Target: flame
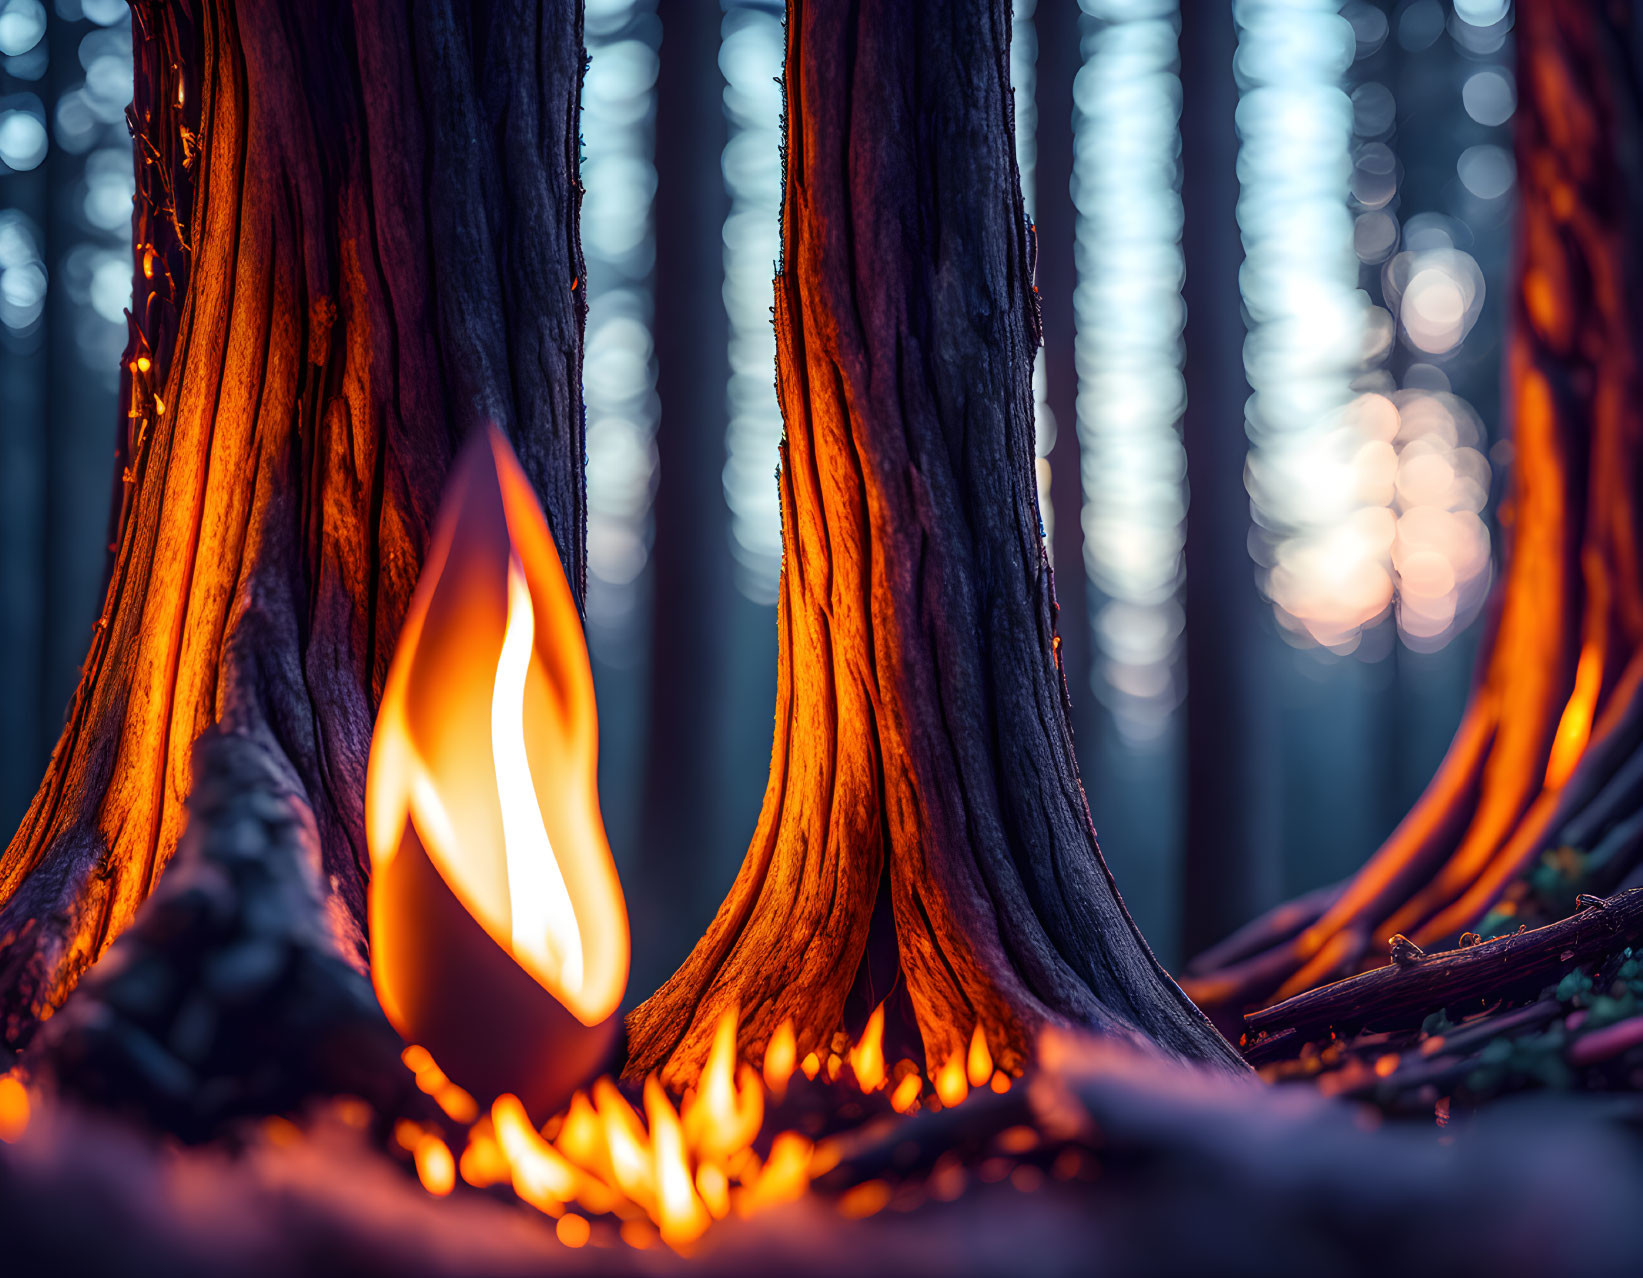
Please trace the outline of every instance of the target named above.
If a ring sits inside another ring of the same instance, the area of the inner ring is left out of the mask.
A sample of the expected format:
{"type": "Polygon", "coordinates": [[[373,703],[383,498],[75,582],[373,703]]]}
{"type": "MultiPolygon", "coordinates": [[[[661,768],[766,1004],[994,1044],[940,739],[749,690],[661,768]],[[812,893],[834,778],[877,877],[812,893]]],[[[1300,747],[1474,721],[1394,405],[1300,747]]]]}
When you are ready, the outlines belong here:
{"type": "Polygon", "coordinates": [[[886,1078],[883,1044],[884,1008],[882,1002],[873,1012],[858,1043],[850,1050],[848,1058],[858,1084],[864,1093],[874,1091],[883,1086],[886,1078]]]}
{"type": "Polygon", "coordinates": [[[764,1113],[764,1089],[758,1072],[748,1065],[737,1066],[737,1039],[738,1011],[734,1005],[723,1014],[715,1029],[715,1038],[697,1090],[686,1097],[682,1110],[683,1121],[692,1145],[711,1161],[721,1162],[752,1143],[762,1128],[764,1113]]]}
{"type": "Polygon", "coordinates": [[[973,1088],[978,1088],[988,1085],[993,1075],[993,1063],[982,1026],[978,1023],[974,1031],[968,1052],[966,1070],[969,1085],[973,1088]]]}
{"type": "Polygon", "coordinates": [[[0,1076],[0,1142],[15,1142],[25,1133],[29,1122],[31,1108],[28,1093],[23,1083],[15,1075],[8,1073],[0,1076]]]}
{"type": "Polygon", "coordinates": [[[448,1195],[454,1187],[456,1172],[455,1164],[448,1147],[440,1137],[429,1134],[418,1141],[413,1153],[420,1181],[425,1189],[433,1196],[440,1197],[448,1195]]]}
{"type": "Polygon", "coordinates": [[[796,1066],[796,1038],[791,1020],[784,1020],[771,1037],[766,1048],[763,1064],[763,1076],[767,1089],[779,1100],[785,1096],[787,1085],[796,1066]]]}
{"type": "Polygon", "coordinates": [[[499,795],[511,917],[512,952],[529,969],[548,974],[567,1004],[579,1003],[584,981],[582,939],[565,880],[550,842],[526,754],[524,707],[535,629],[529,589],[516,560],[509,559],[508,572],[508,622],[497,666],[492,703],[492,747],[499,795]]]}
{"type": "Polygon", "coordinates": [[[689,1241],[700,1235],[709,1223],[706,1209],[697,1196],[688,1165],[682,1125],[658,1079],[653,1075],[646,1079],[644,1090],[645,1108],[650,1125],[656,1194],[657,1220],[663,1239],[671,1245],[689,1241]]]}
{"type": "Polygon", "coordinates": [[[965,1055],[962,1051],[955,1050],[938,1070],[934,1081],[936,1093],[942,1105],[949,1108],[958,1104],[965,1099],[969,1091],[965,1055]]]}
{"type": "MultiPolygon", "coordinates": [[[[836,1139],[817,1144],[795,1131],[775,1131],[763,1162],[753,1148],[765,1131],[768,1095],[793,1084],[796,1037],[789,1021],[777,1027],[766,1046],[763,1072],[738,1058],[738,1008],[722,1013],[699,1084],[676,1106],[655,1074],[647,1077],[636,1101],[606,1075],[573,1095],[566,1107],[539,1130],[518,1098],[504,1094],[468,1130],[466,1147],[453,1165],[463,1181],[479,1189],[510,1182],[518,1198],[557,1219],[563,1232],[581,1244],[591,1238],[584,1216],[620,1216],[620,1237],[632,1247],[650,1247],[657,1239],[684,1254],[717,1220],[759,1212],[804,1196],[813,1180],[838,1164],[842,1148],[836,1139]]],[[[996,1069],[981,1029],[935,1073],[936,1098],[924,1102],[926,1080],[913,1060],[900,1060],[892,1073],[884,1068],[882,1007],[875,1010],[859,1040],[838,1058],[854,1071],[854,1079],[824,1077],[817,1055],[815,1085],[881,1095],[891,1111],[905,1115],[926,1104],[948,1107],[964,1100],[974,1076],[997,1091],[1009,1088],[1009,1077],[996,1069]]],[[[422,1184],[436,1196],[454,1184],[449,1150],[423,1127],[405,1122],[397,1133],[401,1146],[413,1154],[422,1184]]],[[[426,1053],[412,1048],[406,1058],[421,1082],[433,1065],[426,1053]]],[[[861,1204],[839,1203],[846,1214],[861,1204]]]]}
{"type": "MultiPolygon", "coordinates": [[[[604,1044],[570,1050],[574,1030],[557,1024],[551,1008],[534,1008],[505,968],[516,966],[586,1028],[611,1022],[626,987],[630,946],[625,905],[601,819],[595,785],[597,725],[590,666],[579,615],[539,503],[503,435],[491,428],[477,433],[457,462],[388,675],[372,744],[366,787],[366,828],[373,866],[371,913],[373,979],[385,1009],[403,1035],[426,1046],[463,1085],[490,1098],[525,1085],[507,1078],[560,1060],[596,1067],[604,1044]],[[463,1058],[481,1063],[464,1073],[463,1058]]],[[[442,1073],[417,1072],[425,1091],[462,1109],[462,1095],[442,1073]]],[[[593,1070],[589,1068],[546,1091],[556,1106],[593,1070]]]]}

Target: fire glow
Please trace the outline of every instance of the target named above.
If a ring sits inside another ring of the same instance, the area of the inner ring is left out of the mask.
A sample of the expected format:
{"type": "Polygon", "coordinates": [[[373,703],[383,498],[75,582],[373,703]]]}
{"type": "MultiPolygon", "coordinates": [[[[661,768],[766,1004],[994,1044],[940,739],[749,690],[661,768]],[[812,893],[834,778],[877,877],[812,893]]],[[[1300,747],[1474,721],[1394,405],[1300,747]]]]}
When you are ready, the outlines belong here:
{"type": "Polygon", "coordinates": [[[613,1045],[629,959],[629,926],[595,793],[596,711],[582,624],[541,510],[504,436],[488,429],[469,444],[458,461],[388,676],[370,756],[366,808],[373,872],[371,891],[372,973],[384,1009],[408,1043],[403,1062],[451,1122],[443,1130],[404,1119],[395,1132],[429,1194],[446,1197],[461,1180],[478,1189],[506,1185],[523,1201],[556,1219],[560,1241],[578,1247],[593,1238],[589,1217],[616,1216],[624,1242],[687,1249],[717,1220],[798,1199],[839,1157],[836,1147],[788,1129],[763,1139],[768,1107],[787,1098],[793,1077],[871,1097],[892,1115],[959,1104],[972,1088],[1009,1089],[980,1028],[927,1079],[911,1059],[886,1068],[882,1004],[854,1044],[835,1034],[831,1051],[800,1052],[793,1024],[784,1021],[768,1039],[760,1068],[740,1059],[737,1008],[722,1014],[699,1084],[676,1104],[654,1074],[632,1095],[599,1072],[613,1045]],[[446,1140],[452,1129],[466,1132],[459,1157],[446,1140]]]}
{"type": "Polygon", "coordinates": [[[953,1053],[936,1072],[933,1089],[910,1059],[887,1070],[883,1050],[883,1006],[874,1011],[859,1040],[841,1051],[808,1054],[814,1071],[795,1064],[793,1027],[785,1021],[769,1039],[761,1070],[738,1058],[736,1008],[722,1014],[700,1082],[676,1106],[654,1074],[645,1080],[636,1102],[607,1076],[574,1094],[567,1108],[538,1129],[516,1096],[503,1095],[475,1122],[462,1094],[450,1091],[419,1047],[406,1050],[419,1082],[467,1132],[458,1158],[437,1131],[411,1122],[400,1123],[397,1141],[411,1156],[424,1189],[438,1198],[451,1193],[457,1175],[476,1190],[507,1185],[521,1201],[556,1219],[560,1242],[579,1247],[593,1237],[589,1217],[614,1216],[622,1242],[641,1248],[660,1242],[685,1252],[719,1219],[749,1216],[797,1199],[840,1158],[840,1145],[831,1137],[816,1142],[794,1130],[779,1130],[763,1141],[769,1105],[785,1098],[794,1072],[867,1097],[877,1096],[897,1115],[960,1104],[974,1087],[1007,1092],[1012,1080],[995,1068],[983,1031],[977,1026],[966,1050],[953,1053]]]}

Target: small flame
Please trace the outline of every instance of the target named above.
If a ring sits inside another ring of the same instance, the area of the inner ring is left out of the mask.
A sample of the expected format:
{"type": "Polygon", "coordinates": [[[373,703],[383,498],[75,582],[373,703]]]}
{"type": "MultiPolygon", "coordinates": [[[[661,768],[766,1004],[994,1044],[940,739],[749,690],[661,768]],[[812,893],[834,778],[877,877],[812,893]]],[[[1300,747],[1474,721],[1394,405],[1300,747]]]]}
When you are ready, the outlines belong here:
{"type": "Polygon", "coordinates": [[[448,1195],[455,1186],[456,1167],[448,1146],[437,1136],[429,1134],[422,1137],[415,1146],[413,1154],[419,1178],[424,1188],[432,1195],[442,1197],[448,1195]]]}
{"type": "Polygon", "coordinates": [[[532,1126],[522,1104],[514,1096],[502,1096],[494,1103],[491,1116],[498,1143],[507,1159],[515,1192],[525,1201],[541,1210],[555,1214],[574,1196],[579,1180],[578,1172],[532,1126]]]}
{"type": "Polygon", "coordinates": [[[762,1127],[764,1112],[764,1090],[758,1072],[744,1064],[738,1067],[737,1042],[738,1010],[734,1005],[726,1009],[716,1027],[714,1041],[697,1090],[687,1096],[681,1112],[690,1144],[709,1160],[721,1162],[752,1143],[762,1127]]]}
{"type": "Polygon", "coordinates": [[[874,1091],[883,1086],[886,1077],[883,1049],[884,1009],[882,1002],[871,1015],[861,1038],[849,1053],[848,1059],[858,1084],[864,1093],[874,1091]]]}
{"type": "MultiPolygon", "coordinates": [[[[606,1027],[625,990],[629,959],[628,919],[598,806],[596,787],[597,724],[590,665],[578,611],[541,508],[503,435],[489,428],[477,433],[458,460],[388,674],[372,744],[366,787],[366,828],[373,866],[371,917],[373,979],[388,1016],[407,1038],[421,1043],[484,1102],[511,1089],[539,1108],[562,1103],[582,1078],[573,1068],[586,1058],[596,1069],[604,1038],[569,1051],[568,1033],[503,969],[515,965],[585,1027],[606,1027]],[[571,1074],[557,1093],[531,1099],[524,1082],[496,1081],[543,1070],[556,1061],[571,1074]],[[483,1021],[467,1025],[468,1002],[493,1002],[483,1021]]],[[[436,1069],[413,1067],[421,1085],[455,1116],[466,1109],[464,1093],[436,1069]]]]}
{"type": "Polygon", "coordinates": [[[23,1083],[14,1074],[0,1075],[0,1142],[12,1143],[21,1138],[28,1126],[31,1111],[29,1095],[23,1083]]]}
{"type": "Polygon", "coordinates": [[[993,1075],[993,1062],[982,1026],[978,1023],[974,1031],[970,1045],[967,1060],[967,1078],[971,1088],[979,1088],[988,1085],[993,1075]]]}
{"type": "MultiPolygon", "coordinates": [[[[454,1174],[477,1189],[511,1182],[519,1198],[562,1222],[575,1218],[567,1233],[586,1242],[584,1215],[622,1216],[621,1238],[632,1247],[648,1247],[658,1240],[683,1253],[718,1219],[752,1214],[801,1197],[814,1179],[838,1164],[842,1148],[836,1140],[816,1143],[794,1131],[777,1131],[770,1138],[770,1152],[762,1162],[754,1149],[767,1117],[766,1091],[791,1085],[797,1042],[790,1022],[777,1027],[765,1048],[764,1073],[738,1058],[738,1010],[733,1006],[722,1013],[698,1087],[676,1107],[655,1075],[647,1076],[637,1105],[607,1076],[573,1095],[567,1107],[541,1130],[534,1127],[521,1101],[505,1095],[471,1126],[454,1174]]],[[[898,1061],[892,1079],[883,1062],[883,1007],[872,1015],[860,1039],[839,1058],[854,1070],[854,1082],[818,1080],[816,1086],[842,1086],[882,1095],[891,1109],[902,1115],[919,1108],[927,1083],[913,1060],[898,1061]]],[[[937,1073],[935,1089],[943,1107],[959,1104],[970,1091],[971,1070],[989,1069],[982,1085],[1006,1091],[1010,1079],[993,1065],[983,1031],[974,1032],[968,1050],[956,1050],[937,1073]]],[[[444,1144],[418,1124],[405,1122],[397,1132],[401,1146],[413,1153],[419,1176],[430,1193],[442,1194],[455,1178],[444,1144]]],[[[415,1047],[405,1057],[420,1081],[436,1065],[415,1047]]],[[[808,1058],[821,1076],[821,1061],[813,1052],[808,1058]]]]}
{"type": "Polygon", "coordinates": [[[771,1037],[766,1048],[763,1065],[763,1077],[768,1090],[779,1100],[785,1096],[787,1085],[796,1066],[796,1038],[791,1020],[784,1020],[771,1037]]]}
{"type": "Polygon", "coordinates": [[[965,1053],[955,1050],[937,1072],[934,1082],[937,1095],[944,1107],[956,1106],[966,1098],[969,1088],[966,1069],[965,1053]]]}
{"type": "Polygon", "coordinates": [[[705,1230],[709,1222],[708,1213],[696,1194],[688,1165],[682,1125],[658,1079],[653,1075],[646,1079],[644,1097],[652,1145],[658,1224],[664,1241],[676,1245],[693,1240],[705,1230]]]}

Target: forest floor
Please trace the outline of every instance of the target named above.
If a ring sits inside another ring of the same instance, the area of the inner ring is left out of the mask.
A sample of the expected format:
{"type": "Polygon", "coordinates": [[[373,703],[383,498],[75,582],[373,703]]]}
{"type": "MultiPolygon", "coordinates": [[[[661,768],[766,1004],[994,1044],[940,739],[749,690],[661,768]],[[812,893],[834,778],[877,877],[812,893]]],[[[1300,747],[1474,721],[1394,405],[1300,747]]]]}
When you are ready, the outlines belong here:
{"type": "MultiPolygon", "coordinates": [[[[714,1225],[684,1258],[658,1246],[634,1250],[597,1220],[588,1244],[574,1251],[558,1242],[552,1222],[496,1189],[429,1198],[408,1166],[335,1105],[321,1106],[296,1123],[279,1118],[243,1124],[230,1139],[186,1148],[61,1102],[43,1104],[19,1139],[0,1146],[0,1226],[11,1273],[234,1274],[520,1275],[542,1273],[915,1274],[1478,1273],[1635,1274],[1643,1248],[1643,1145],[1633,1135],[1636,1101],[1524,1090],[1485,1104],[1400,1122],[1307,1085],[1272,1086],[1211,1076],[1097,1042],[1055,1038],[1036,1072],[1007,1094],[979,1093],[955,1109],[911,1115],[860,1133],[835,1168],[796,1203],[714,1225]]],[[[1571,1003],[1604,996],[1569,980],[1571,1003]]],[[[1374,1101],[1374,1090],[1333,1089],[1374,1101]]]]}

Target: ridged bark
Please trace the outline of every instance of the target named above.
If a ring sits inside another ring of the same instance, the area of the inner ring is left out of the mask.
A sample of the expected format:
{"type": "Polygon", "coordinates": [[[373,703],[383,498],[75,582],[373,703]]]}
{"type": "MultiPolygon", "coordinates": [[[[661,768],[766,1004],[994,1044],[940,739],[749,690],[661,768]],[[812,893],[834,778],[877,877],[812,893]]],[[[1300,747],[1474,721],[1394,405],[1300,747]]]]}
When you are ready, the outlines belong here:
{"type": "MultiPolygon", "coordinates": [[[[19,1045],[136,916],[177,848],[188,817],[194,743],[207,729],[228,770],[267,793],[263,820],[283,809],[278,844],[300,843],[314,889],[310,903],[322,942],[341,961],[363,970],[366,867],[361,800],[374,711],[450,461],[466,432],[490,420],[507,430],[538,489],[578,594],[584,564],[577,112],[583,60],[580,5],[571,0],[346,0],[140,2],[135,6],[136,296],[127,363],[118,538],[106,603],[64,733],[28,817],[0,860],[0,1007],[5,1041],[19,1045]]],[[[241,808],[218,797],[196,819],[241,808]]],[[[199,845],[234,842],[202,829],[199,845]]]]}
{"type": "Polygon", "coordinates": [[[979,1023],[1003,1068],[1019,1070],[1045,1024],[1079,1025],[1236,1069],[1236,1056],[1157,965],[1126,912],[1099,853],[1075,763],[1036,496],[1031,368],[1039,337],[1030,245],[1014,155],[1009,66],[1010,6],[990,0],[913,0],[860,6],[792,0],[787,20],[784,248],[776,290],[784,557],[779,606],[780,670],[772,768],[762,817],[740,874],[710,930],[677,974],[629,1019],[631,1076],[658,1067],[675,1084],[694,1078],[723,1009],[740,1006],[743,1053],[756,1057],[782,1020],[793,1019],[800,1053],[828,1046],[867,952],[877,906],[887,898],[899,973],[931,1066],[962,1049],[979,1023]]]}

